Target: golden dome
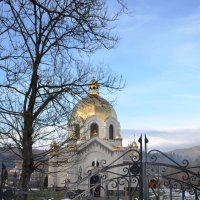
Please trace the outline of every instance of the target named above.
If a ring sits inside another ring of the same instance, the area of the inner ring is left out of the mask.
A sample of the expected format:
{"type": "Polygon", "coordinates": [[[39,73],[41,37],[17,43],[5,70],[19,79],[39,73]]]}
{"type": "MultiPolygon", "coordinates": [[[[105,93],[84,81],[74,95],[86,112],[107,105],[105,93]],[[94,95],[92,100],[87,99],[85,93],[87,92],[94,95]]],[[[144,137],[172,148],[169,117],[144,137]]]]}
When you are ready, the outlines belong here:
{"type": "Polygon", "coordinates": [[[104,99],[99,96],[90,95],[87,97],[82,99],[76,106],[72,115],[75,119],[78,118],[85,120],[90,117],[94,116],[98,117],[104,121],[109,118],[113,118],[117,119],[117,116],[115,111],[110,103],[104,99]]]}
{"type": "Polygon", "coordinates": [[[138,149],[138,146],[136,142],[135,141],[135,140],[128,146],[132,149],[138,149]]]}
{"type": "Polygon", "coordinates": [[[84,98],[76,105],[72,115],[72,120],[77,118],[85,120],[90,117],[94,116],[98,117],[104,121],[109,118],[113,118],[117,119],[117,116],[115,111],[110,103],[104,99],[105,98],[100,97],[98,92],[99,86],[98,82],[94,79],[90,82],[89,87],[90,91],[88,96],[84,98]]]}

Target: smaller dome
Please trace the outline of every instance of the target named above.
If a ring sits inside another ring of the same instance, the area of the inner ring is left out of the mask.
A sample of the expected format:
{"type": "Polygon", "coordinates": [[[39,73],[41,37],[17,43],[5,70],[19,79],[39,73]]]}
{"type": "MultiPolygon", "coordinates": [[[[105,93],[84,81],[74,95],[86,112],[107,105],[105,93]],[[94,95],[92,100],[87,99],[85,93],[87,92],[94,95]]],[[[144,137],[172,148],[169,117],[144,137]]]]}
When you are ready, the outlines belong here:
{"type": "Polygon", "coordinates": [[[53,141],[50,146],[52,146],[50,147],[54,150],[57,150],[59,146],[58,146],[57,142],[53,141]]]}
{"type": "Polygon", "coordinates": [[[135,141],[135,140],[128,146],[132,149],[138,149],[138,146],[136,142],[135,141]]]}
{"type": "Polygon", "coordinates": [[[122,140],[121,136],[120,135],[116,135],[115,138],[115,140],[122,140]]]}
{"type": "Polygon", "coordinates": [[[50,155],[53,157],[58,156],[59,146],[57,142],[53,141],[50,146],[50,155]]]}
{"type": "Polygon", "coordinates": [[[68,139],[71,140],[69,141],[76,140],[77,139],[75,134],[74,133],[70,135],[68,139]]]}

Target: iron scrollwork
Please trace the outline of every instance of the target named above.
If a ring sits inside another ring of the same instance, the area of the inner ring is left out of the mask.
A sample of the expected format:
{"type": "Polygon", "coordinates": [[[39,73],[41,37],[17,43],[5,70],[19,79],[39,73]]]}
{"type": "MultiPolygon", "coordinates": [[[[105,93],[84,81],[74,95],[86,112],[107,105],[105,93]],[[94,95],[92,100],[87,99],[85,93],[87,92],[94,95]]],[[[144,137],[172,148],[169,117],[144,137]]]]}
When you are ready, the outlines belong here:
{"type": "Polygon", "coordinates": [[[98,179],[91,184],[88,190],[84,191],[75,197],[74,200],[87,198],[88,199],[93,199],[99,190],[104,191],[104,196],[106,200],[110,196],[115,196],[119,200],[121,196],[128,196],[129,200],[133,199],[144,200],[153,198],[156,199],[160,199],[160,194],[164,199],[174,199],[176,195],[185,200],[187,195],[194,196],[194,200],[200,200],[200,178],[199,167],[190,167],[189,161],[187,160],[178,161],[166,154],[160,151],[155,149],[148,152],[147,147],[148,140],[145,135],[144,144],[142,136],[138,140],[140,144],[139,149],[132,149],[128,150],[118,158],[109,164],[106,163],[106,160],[99,161],[99,167],[94,171],[90,171],[87,177],[83,177],[80,181],[91,180],[92,177],[98,179]],[[124,157],[128,158],[122,163],[117,162],[124,157]]]}

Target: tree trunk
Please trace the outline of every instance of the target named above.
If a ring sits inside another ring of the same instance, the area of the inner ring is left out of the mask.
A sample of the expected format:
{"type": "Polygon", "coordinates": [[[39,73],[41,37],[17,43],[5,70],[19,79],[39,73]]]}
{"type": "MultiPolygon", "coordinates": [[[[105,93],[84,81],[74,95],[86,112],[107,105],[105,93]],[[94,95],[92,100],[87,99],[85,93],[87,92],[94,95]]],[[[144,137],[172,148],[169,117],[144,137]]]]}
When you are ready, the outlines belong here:
{"type": "Polygon", "coordinates": [[[19,200],[27,200],[28,198],[28,187],[30,180],[32,172],[33,174],[34,169],[34,165],[32,151],[32,135],[33,131],[32,126],[32,121],[30,116],[26,116],[24,122],[24,128],[22,142],[23,147],[22,154],[23,159],[22,172],[20,179],[20,188],[19,200]]]}

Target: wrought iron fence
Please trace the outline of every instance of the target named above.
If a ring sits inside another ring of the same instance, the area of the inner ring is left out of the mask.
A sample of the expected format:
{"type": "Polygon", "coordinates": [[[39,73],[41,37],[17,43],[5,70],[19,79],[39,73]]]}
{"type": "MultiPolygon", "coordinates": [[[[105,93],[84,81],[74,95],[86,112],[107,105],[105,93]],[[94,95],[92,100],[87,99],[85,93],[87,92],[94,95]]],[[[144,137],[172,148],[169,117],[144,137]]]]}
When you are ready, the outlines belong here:
{"type": "Polygon", "coordinates": [[[89,172],[88,176],[80,179],[75,183],[68,183],[66,187],[67,195],[74,200],[83,199],[94,199],[100,195],[103,199],[114,199],[121,200],[119,199],[136,200],[165,200],[177,200],[175,199],[187,200],[191,199],[198,200],[200,199],[200,172],[199,174],[200,167],[191,167],[188,160],[177,161],[161,151],[155,149],[148,152],[147,149],[148,140],[146,136],[144,138],[141,136],[138,141],[140,145],[139,150],[131,149],[127,151],[120,157],[108,165],[105,160],[101,161],[97,169],[89,172]],[[80,185],[86,181],[88,179],[88,189],[78,194],[75,190],[71,191],[71,185],[75,184],[80,185]],[[116,164],[118,160],[125,156],[127,154],[129,155],[129,159],[120,164],[116,164]],[[67,194],[67,193],[71,192],[71,196],[67,194]]]}

